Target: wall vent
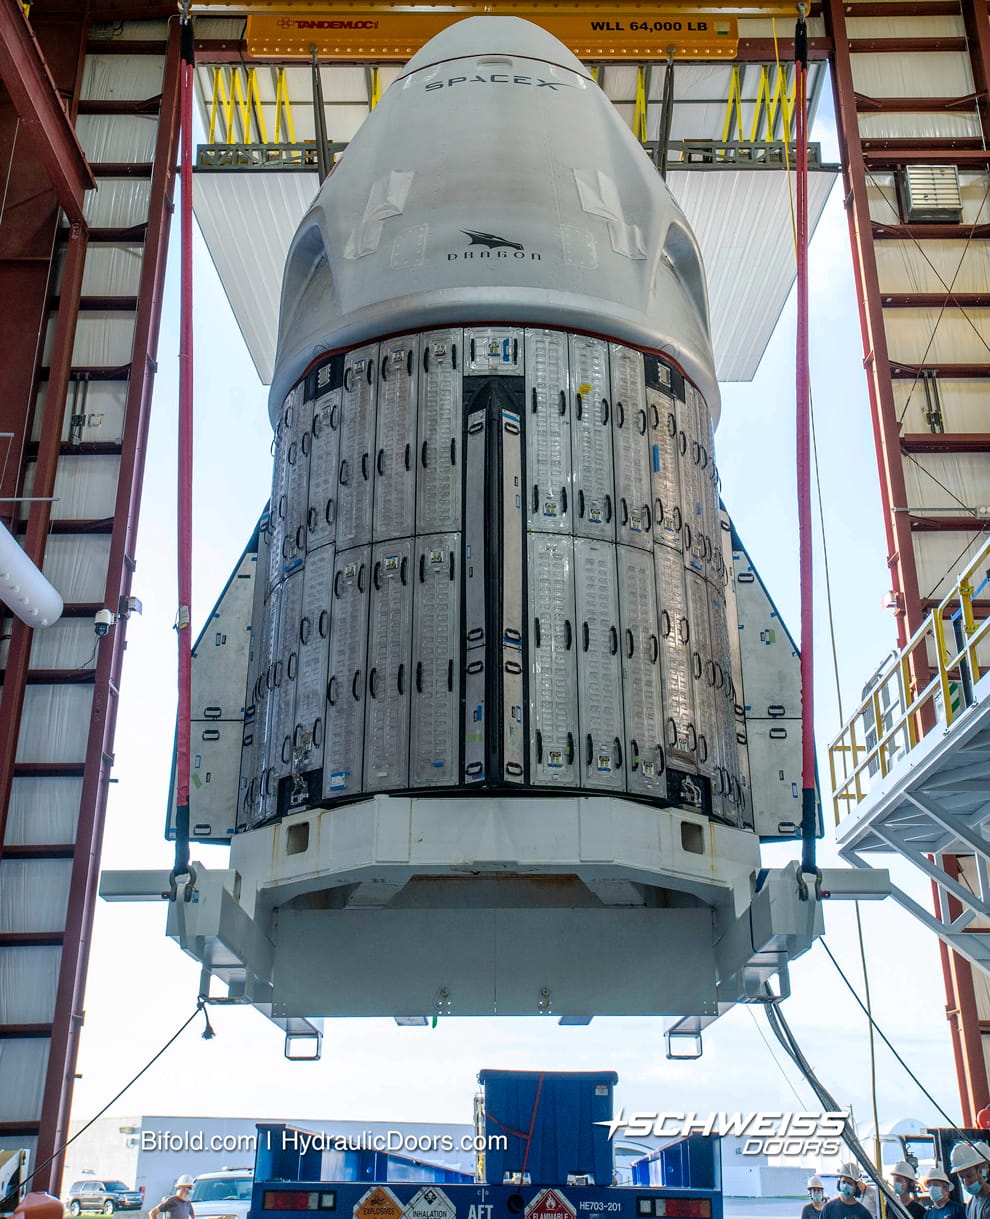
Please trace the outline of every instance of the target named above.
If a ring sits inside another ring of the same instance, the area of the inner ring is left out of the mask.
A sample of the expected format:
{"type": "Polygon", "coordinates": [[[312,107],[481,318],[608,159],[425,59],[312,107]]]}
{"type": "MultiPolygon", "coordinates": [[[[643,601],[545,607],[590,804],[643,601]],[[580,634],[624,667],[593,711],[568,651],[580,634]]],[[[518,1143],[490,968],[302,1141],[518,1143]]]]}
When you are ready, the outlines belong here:
{"type": "Polygon", "coordinates": [[[906,223],[960,223],[962,218],[962,201],[957,167],[953,165],[910,165],[902,168],[898,175],[898,185],[902,216],[906,223]]]}

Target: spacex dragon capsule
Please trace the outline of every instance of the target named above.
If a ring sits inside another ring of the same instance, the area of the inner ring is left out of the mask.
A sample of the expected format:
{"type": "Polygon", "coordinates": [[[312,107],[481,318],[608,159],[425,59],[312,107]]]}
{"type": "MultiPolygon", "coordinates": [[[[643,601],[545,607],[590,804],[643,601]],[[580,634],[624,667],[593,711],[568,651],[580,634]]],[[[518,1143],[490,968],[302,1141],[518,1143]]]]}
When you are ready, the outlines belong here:
{"type": "Polygon", "coordinates": [[[258,530],[195,652],[192,838],[232,843],[230,872],[199,875],[203,899],[169,927],[213,972],[276,1019],[452,1013],[665,1014],[709,1019],[738,999],[752,997],[822,930],[819,903],[800,899],[794,869],[760,871],[760,838],[794,836],[799,818],[800,698],[796,652],[721,508],[712,437],[719,410],[703,267],[691,229],[652,162],[583,65],[544,29],[515,17],[460,19],[415,55],[358,131],[302,219],[286,261],[270,412],[275,434],[273,493],[258,530]]]}

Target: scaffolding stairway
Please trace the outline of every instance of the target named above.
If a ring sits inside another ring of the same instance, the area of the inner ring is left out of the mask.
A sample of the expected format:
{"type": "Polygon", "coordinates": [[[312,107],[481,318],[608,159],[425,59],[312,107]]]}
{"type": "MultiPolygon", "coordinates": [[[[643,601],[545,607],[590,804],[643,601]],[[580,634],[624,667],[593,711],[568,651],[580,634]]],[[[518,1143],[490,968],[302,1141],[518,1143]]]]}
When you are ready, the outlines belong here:
{"type": "Polygon", "coordinates": [[[982,547],[949,593],[905,646],[871,681],[861,703],[829,748],[831,780],[840,856],[854,867],[871,868],[879,855],[900,857],[932,882],[934,902],[929,910],[895,881],[891,896],[955,951],[990,974],[990,616],[986,616],[986,591],[990,581],[990,542],[982,547]]]}

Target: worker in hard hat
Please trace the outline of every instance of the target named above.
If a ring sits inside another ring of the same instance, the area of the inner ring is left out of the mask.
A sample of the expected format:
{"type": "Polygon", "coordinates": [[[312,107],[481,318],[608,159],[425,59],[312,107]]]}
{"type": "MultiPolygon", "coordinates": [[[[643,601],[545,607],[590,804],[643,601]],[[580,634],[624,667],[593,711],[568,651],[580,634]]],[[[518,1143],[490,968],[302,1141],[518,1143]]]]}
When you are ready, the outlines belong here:
{"type": "Polygon", "coordinates": [[[195,1219],[194,1209],[189,1199],[193,1184],[193,1178],[185,1173],[176,1180],[173,1194],[165,1198],[149,1212],[149,1219],[159,1219],[160,1214],[164,1219],[195,1219]]]}
{"type": "Polygon", "coordinates": [[[905,1159],[895,1164],[891,1174],[892,1185],[898,1200],[906,1211],[911,1215],[911,1219],[924,1219],[925,1209],[917,1198],[917,1181],[914,1167],[905,1159]]]}
{"type": "Polygon", "coordinates": [[[950,1157],[950,1170],[958,1179],[966,1200],[966,1219],[990,1219],[990,1185],[987,1178],[990,1164],[980,1145],[961,1140],[953,1146],[950,1157]]]}
{"type": "Polygon", "coordinates": [[[927,1219],[964,1219],[965,1211],[963,1205],[952,1197],[953,1187],[951,1180],[941,1169],[936,1168],[924,1178],[924,1184],[931,1203],[927,1213],[927,1219]]]}
{"type": "Polygon", "coordinates": [[[810,1200],[802,1209],[800,1219],[817,1219],[826,1204],[824,1186],[821,1178],[816,1173],[808,1180],[807,1185],[810,1200]]]}
{"type": "Polygon", "coordinates": [[[838,1175],[838,1196],[827,1203],[821,1213],[822,1219],[873,1219],[871,1212],[856,1198],[861,1189],[858,1170],[852,1162],[841,1165],[838,1175]]]}

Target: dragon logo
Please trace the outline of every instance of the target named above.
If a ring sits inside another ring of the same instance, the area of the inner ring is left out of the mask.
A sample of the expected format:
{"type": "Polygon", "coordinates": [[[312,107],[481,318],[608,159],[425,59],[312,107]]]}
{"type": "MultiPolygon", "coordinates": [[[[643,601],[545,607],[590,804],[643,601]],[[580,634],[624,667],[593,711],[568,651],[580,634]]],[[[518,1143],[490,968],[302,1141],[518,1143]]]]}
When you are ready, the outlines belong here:
{"type": "Polygon", "coordinates": [[[521,251],[525,250],[522,244],[493,234],[467,230],[461,230],[470,240],[471,245],[483,245],[490,249],[504,247],[521,251]]]}

